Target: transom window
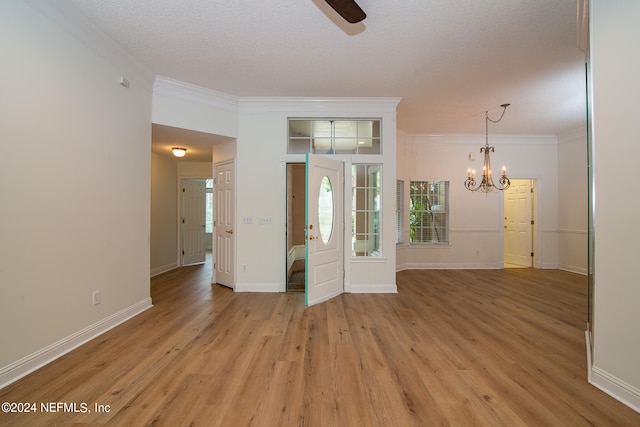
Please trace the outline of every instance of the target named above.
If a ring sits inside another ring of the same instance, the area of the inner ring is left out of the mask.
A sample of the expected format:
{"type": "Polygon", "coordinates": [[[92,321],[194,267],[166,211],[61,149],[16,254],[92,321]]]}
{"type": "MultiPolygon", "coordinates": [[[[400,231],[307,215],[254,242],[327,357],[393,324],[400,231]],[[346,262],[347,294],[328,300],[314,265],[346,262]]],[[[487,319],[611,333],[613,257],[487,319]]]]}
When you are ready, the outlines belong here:
{"type": "Polygon", "coordinates": [[[288,118],[288,154],[303,154],[308,152],[316,154],[381,154],[380,119],[306,119],[288,118]]]}

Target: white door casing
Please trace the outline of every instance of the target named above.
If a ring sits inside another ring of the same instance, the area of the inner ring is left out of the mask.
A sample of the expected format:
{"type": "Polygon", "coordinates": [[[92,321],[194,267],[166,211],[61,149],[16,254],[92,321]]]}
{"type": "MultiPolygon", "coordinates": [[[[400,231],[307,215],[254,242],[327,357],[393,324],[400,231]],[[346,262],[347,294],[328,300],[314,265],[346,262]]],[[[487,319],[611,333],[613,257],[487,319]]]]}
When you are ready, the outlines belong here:
{"type": "Polygon", "coordinates": [[[217,165],[215,165],[215,192],[216,196],[215,203],[215,258],[214,279],[216,283],[235,289],[235,185],[235,168],[233,163],[230,162],[217,165]]]}
{"type": "Polygon", "coordinates": [[[206,221],[206,181],[202,179],[182,179],[182,216],[181,220],[182,230],[182,260],[181,265],[185,266],[204,263],[206,255],[205,243],[206,221]]]}
{"type": "Polygon", "coordinates": [[[343,199],[344,177],[344,167],[342,162],[308,153],[307,157],[306,174],[306,239],[305,302],[309,306],[328,300],[344,292],[344,203],[343,199]]]}
{"type": "Polygon", "coordinates": [[[532,191],[533,185],[531,179],[512,179],[510,188],[505,191],[504,216],[505,216],[504,227],[504,262],[523,266],[532,267],[533,257],[532,258],[533,248],[533,195],[532,191]]]}

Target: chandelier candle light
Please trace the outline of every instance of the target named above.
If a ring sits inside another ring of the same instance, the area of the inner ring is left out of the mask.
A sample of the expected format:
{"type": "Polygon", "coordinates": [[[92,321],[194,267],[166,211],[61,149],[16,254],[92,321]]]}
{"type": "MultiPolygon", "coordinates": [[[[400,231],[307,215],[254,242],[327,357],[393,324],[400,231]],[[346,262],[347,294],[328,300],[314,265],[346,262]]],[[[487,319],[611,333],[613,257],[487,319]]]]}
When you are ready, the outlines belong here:
{"type": "Polygon", "coordinates": [[[497,186],[493,181],[490,160],[490,152],[494,152],[494,147],[488,145],[488,122],[496,123],[500,122],[504,115],[507,107],[511,104],[502,104],[503,111],[499,119],[493,121],[488,115],[488,111],[485,112],[486,133],[485,146],[480,148],[480,152],[484,154],[484,163],[481,182],[476,187],[475,170],[468,169],[467,179],[464,184],[466,189],[476,192],[477,191],[488,193],[494,190],[504,191],[510,187],[510,181],[506,174],[506,167],[502,166],[502,173],[499,182],[500,186],[497,186]]]}

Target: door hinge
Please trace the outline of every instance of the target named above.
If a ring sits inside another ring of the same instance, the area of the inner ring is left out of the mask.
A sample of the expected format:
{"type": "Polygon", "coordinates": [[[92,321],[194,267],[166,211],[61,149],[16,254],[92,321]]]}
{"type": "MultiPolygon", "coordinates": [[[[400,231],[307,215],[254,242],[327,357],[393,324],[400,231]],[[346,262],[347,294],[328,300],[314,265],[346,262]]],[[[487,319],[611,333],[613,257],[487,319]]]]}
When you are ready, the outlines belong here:
{"type": "Polygon", "coordinates": [[[182,255],[185,255],[185,253],[186,252],[182,251],[182,255]]]}
{"type": "Polygon", "coordinates": [[[531,252],[531,256],[533,257],[534,256],[534,252],[531,252]]]}
{"type": "Polygon", "coordinates": [[[534,225],[534,220],[531,220],[531,225],[534,225]]]}
{"type": "Polygon", "coordinates": [[[186,191],[185,188],[182,188],[182,192],[184,193],[186,191]]]}

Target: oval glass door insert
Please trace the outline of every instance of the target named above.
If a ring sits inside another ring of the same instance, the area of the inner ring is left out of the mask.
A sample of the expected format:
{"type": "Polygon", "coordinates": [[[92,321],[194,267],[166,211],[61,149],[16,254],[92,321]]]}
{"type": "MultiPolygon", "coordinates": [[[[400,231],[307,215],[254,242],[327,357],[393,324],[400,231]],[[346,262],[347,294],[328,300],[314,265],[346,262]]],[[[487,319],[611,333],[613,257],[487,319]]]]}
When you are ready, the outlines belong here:
{"type": "Polygon", "coordinates": [[[332,185],[328,176],[324,176],[320,184],[318,203],[318,222],[320,235],[324,244],[327,244],[331,238],[334,219],[334,205],[332,185]]]}

